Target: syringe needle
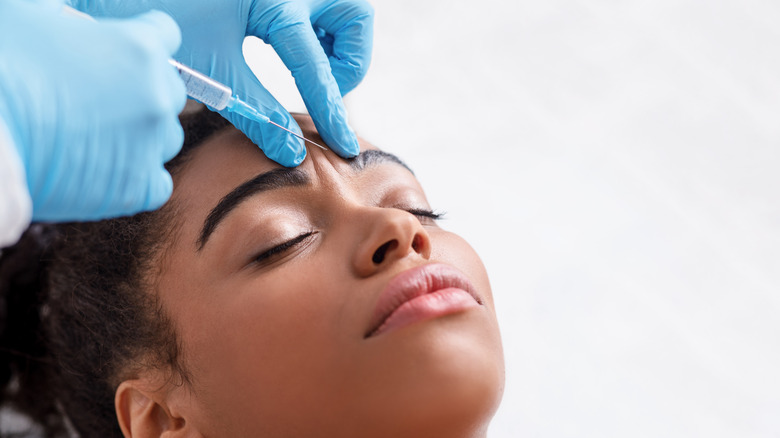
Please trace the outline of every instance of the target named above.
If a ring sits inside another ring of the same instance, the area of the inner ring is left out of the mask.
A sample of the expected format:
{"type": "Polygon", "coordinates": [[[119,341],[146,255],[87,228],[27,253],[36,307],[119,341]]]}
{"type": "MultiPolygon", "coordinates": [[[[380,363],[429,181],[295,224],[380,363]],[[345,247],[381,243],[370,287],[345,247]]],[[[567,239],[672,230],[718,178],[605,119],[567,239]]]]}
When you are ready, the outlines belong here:
{"type": "Polygon", "coordinates": [[[308,142],[322,149],[327,151],[328,149],[321,145],[298,134],[268,119],[268,123],[270,123],[278,127],[299,138],[304,141],[308,142]]]}
{"type": "Polygon", "coordinates": [[[264,115],[248,104],[236,96],[232,96],[228,102],[226,107],[230,112],[235,112],[253,120],[260,122],[267,122],[293,135],[322,149],[327,151],[328,149],[323,146],[296,133],[287,128],[272,121],[268,116],[264,115]]]}

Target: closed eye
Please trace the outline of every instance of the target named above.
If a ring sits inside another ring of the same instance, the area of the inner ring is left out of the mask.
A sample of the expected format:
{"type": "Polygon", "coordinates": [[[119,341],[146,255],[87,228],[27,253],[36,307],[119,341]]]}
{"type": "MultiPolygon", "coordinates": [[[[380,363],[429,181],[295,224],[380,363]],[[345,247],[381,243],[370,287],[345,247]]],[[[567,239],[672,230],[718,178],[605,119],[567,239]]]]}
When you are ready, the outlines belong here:
{"type": "Polygon", "coordinates": [[[444,212],[439,213],[432,210],[426,209],[408,208],[404,210],[421,219],[426,219],[435,221],[443,218],[445,214],[444,212]]]}
{"type": "Polygon", "coordinates": [[[313,231],[309,231],[273,247],[261,253],[254,258],[254,262],[263,264],[265,263],[269,263],[280,257],[290,250],[300,245],[316,233],[313,231]]]}

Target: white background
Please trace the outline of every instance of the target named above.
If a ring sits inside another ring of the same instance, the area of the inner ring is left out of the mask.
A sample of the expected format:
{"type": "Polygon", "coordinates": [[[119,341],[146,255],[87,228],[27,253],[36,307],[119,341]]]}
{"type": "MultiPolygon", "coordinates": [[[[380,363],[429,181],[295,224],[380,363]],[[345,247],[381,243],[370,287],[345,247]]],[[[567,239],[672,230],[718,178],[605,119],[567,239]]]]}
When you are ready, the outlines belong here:
{"type": "MultiPolygon", "coordinates": [[[[776,0],[480,0],[377,0],[373,64],[364,83],[346,98],[352,123],[361,136],[403,157],[416,170],[434,207],[449,212],[444,226],[463,234],[482,255],[492,279],[505,346],[507,382],[503,403],[492,424],[490,437],[780,437],[780,3],[776,0]]],[[[303,109],[287,72],[261,47],[249,43],[246,50],[262,79],[291,110],[303,109]]]]}

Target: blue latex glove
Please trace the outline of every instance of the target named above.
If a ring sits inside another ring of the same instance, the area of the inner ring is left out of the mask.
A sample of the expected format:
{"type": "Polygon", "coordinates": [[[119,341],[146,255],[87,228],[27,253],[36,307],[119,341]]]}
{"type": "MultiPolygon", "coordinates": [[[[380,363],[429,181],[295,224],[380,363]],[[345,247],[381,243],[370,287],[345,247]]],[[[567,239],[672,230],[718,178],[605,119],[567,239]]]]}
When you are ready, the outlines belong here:
{"type": "Polygon", "coordinates": [[[135,213],[161,206],[172,193],[172,180],[162,165],[181,150],[183,133],[177,117],[187,100],[183,84],[167,60],[180,45],[180,34],[175,22],[163,12],[154,11],[134,19],[93,22],[61,15],[61,6],[53,2],[32,2],[21,0],[1,0],[0,5],[0,116],[6,123],[24,165],[33,205],[33,219],[46,221],[91,220],[135,213]]]}
{"type": "MultiPolygon", "coordinates": [[[[116,0],[72,0],[71,5],[93,16],[125,17],[153,8],[168,12],[182,28],[182,45],[174,57],[179,61],[231,87],[237,95],[278,123],[300,134],[300,129],[290,115],[261,84],[244,61],[242,45],[245,36],[256,36],[272,46],[293,75],[308,110],[322,138],[335,152],[344,157],[353,157],[360,151],[354,132],[349,128],[342,95],[353,89],[363,78],[370,62],[373,33],[373,9],[363,0],[152,0],[138,1],[116,0]]],[[[269,124],[261,124],[223,110],[219,112],[240,129],[272,159],[286,166],[296,166],[304,159],[306,151],[300,140],[269,124]]]]}

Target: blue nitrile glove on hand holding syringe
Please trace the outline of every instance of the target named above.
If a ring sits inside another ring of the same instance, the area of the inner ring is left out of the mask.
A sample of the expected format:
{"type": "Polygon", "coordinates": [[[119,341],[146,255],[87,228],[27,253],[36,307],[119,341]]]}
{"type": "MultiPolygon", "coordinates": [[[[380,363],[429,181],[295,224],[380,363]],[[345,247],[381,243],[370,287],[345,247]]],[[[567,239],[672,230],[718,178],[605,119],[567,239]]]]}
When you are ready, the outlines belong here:
{"type": "MultiPolygon", "coordinates": [[[[55,0],[4,0],[0,5],[0,126],[4,121],[25,168],[35,220],[90,220],[129,214],[159,207],[169,196],[173,185],[162,164],[177,153],[183,140],[177,116],[185,101],[184,86],[167,60],[170,56],[226,85],[273,121],[300,134],[294,120],[263,87],[246,64],[242,51],[243,37],[254,34],[272,45],[292,74],[321,136],[332,150],[345,158],[359,153],[356,137],[349,127],[341,96],[356,86],[364,76],[371,54],[373,9],[361,0],[311,1],[256,0],[252,1],[229,0],[72,1],[70,5],[100,20],[96,23],[61,15],[55,0]],[[181,26],[181,47],[176,26],[181,26]]],[[[220,112],[257,144],[288,150],[287,154],[266,150],[267,155],[287,166],[299,165],[306,153],[301,140],[268,123],[258,123],[226,109],[220,112]]]]}

